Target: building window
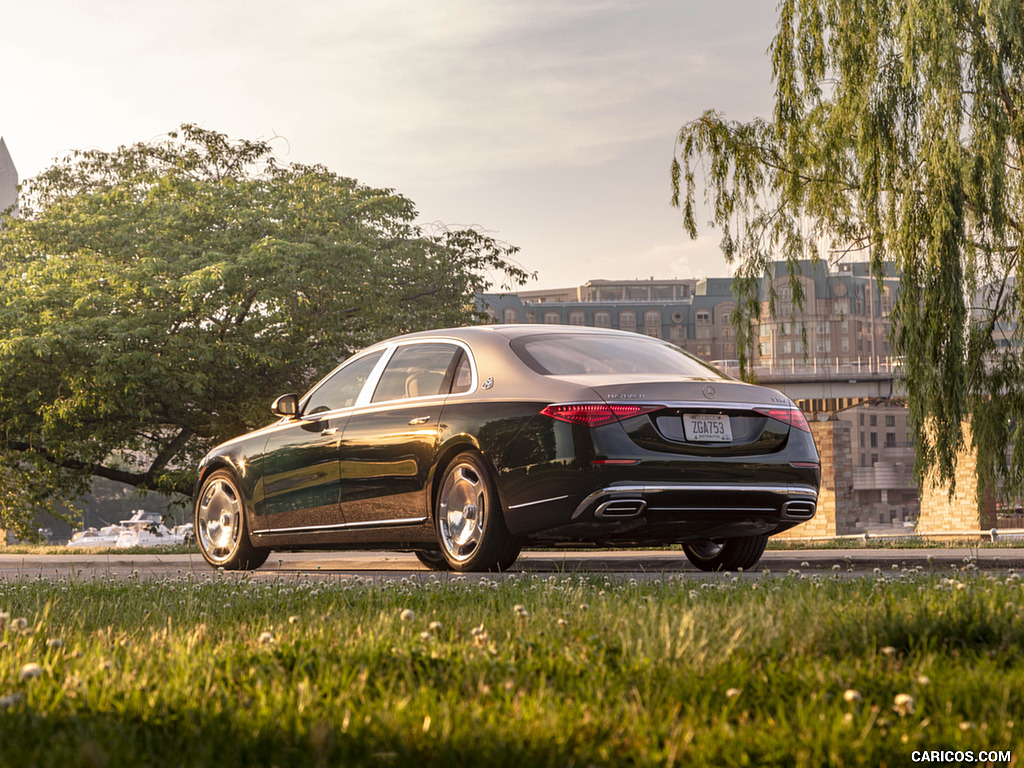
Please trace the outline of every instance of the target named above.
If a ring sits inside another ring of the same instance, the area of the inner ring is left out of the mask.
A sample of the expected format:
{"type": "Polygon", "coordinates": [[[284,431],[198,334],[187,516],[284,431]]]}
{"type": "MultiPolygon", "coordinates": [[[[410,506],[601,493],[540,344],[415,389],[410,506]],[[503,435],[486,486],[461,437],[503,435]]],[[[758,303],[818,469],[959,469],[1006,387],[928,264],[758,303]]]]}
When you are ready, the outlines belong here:
{"type": "Polygon", "coordinates": [[[661,314],[657,311],[647,311],[644,315],[644,320],[645,326],[661,326],[661,314]]]}
{"type": "Polygon", "coordinates": [[[569,324],[571,325],[580,326],[584,325],[584,311],[571,311],[569,317],[569,324]]]}
{"type": "Polygon", "coordinates": [[[597,311],[594,316],[594,325],[598,327],[611,328],[611,314],[606,311],[597,311]]]}
{"type": "Polygon", "coordinates": [[[519,319],[517,310],[513,308],[506,308],[504,311],[504,323],[509,324],[513,324],[518,323],[519,319]]]}
{"type": "Polygon", "coordinates": [[[695,317],[698,324],[710,324],[711,320],[711,316],[709,311],[705,310],[701,310],[696,313],[695,317]]]}
{"type": "Polygon", "coordinates": [[[869,420],[869,426],[873,427],[877,426],[877,415],[870,415],[869,420]]]}
{"type": "Polygon", "coordinates": [[[625,329],[634,329],[636,326],[636,314],[632,311],[625,311],[620,312],[619,319],[620,328],[625,329]]]}
{"type": "Polygon", "coordinates": [[[544,315],[544,324],[561,324],[561,317],[559,313],[553,312],[546,312],[544,315]]]}
{"type": "Polygon", "coordinates": [[[526,322],[532,324],[537,322],[536,311],[528,310],[526,314],[526,322]]]}
{"type": "Polygon", "coordinates": [[[792,342],[789,340],[783,340],[782,345],[783,349],[782,350],[783,354],[792,354],[792,342]]]}
{"type": "Polygon", "coordinates": [[[888,427],[895,427],[896,421],[895,415],[885,415],[885,425],[888,427]]]}
{"type": "Polygon", "coordinates": [[[827,353],[831,351],[831,339],[826,338],[822,339],[817,339],[817,353],[827,353]]]}
{"type": "Polygon", "coordinates": [[[865,435],[864,431],[859,433],[860,437],[860,446],[861,448],[865,447],[865,435]]]}
{"type": "Polygon", "coordinates": [[[896,447],[896,434],[893,432],[887,432],[885,436],[885,447],[890,448],[896,447]]]}
{"type": "Polygon", "coordinates": [[[870,447],[877,447],[878,443],[877,438],[877,432],[870,432],[870,447]]]}
{"type": "Polygon", "coordinates": [[[697,355],[704,358],[709,358],[711,355],[711,344],[697,344],[697,355]]]}
{"type": "Polygon", "coordinates": [[[841,347],[843,353],[848,353],[850,348],[849,339],[850,338],[844,337],[841,340],[841,347]]]}

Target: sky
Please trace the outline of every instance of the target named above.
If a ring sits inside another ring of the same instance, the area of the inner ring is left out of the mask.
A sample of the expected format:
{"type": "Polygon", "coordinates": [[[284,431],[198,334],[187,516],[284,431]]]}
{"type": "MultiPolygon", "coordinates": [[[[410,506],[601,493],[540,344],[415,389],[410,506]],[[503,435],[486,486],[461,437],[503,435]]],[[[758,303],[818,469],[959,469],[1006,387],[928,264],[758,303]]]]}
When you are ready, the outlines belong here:
{"type": "Polygon", "coordinates": [[[115,147],[157,138],[189,121],[236,138],[269,138],[283,162],[319,163],[370,186],[392,188],[415,202],[421,223],[473,227],[521,249],[516,260],[537,276],[524,289],[569,287],[593,279],[679,278],[728,275],[716,232],[705,226],[696,241],[687,238],[679,211],[670,206],[670,168],[678,129],[711,108],[739,121],[771,114],[772,86],[767,50],[776,29],[773,0],[394,0],[170,0],[164,3],[112,0],[97,5],[73,0],[37,0],[31,3],[5,3],[0,34],[0,129],[22,180],[32,177],[70,149],[115,147]]]}

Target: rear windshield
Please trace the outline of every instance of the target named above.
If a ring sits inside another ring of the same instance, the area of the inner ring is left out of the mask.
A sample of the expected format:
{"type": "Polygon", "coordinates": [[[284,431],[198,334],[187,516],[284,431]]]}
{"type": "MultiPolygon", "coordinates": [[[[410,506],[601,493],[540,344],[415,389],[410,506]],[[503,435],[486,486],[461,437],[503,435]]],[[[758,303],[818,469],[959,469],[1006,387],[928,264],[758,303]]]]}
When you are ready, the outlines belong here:
{"type": "Polygon", "coordinates": [[[628,336],[566,333],[566,334],[529,336],[514,340],[510,345],[520,359],[536,372],[546,375],[652,374],[708,378],[724,378],[720,372],[672,344],[638,335],[628,336]]]}

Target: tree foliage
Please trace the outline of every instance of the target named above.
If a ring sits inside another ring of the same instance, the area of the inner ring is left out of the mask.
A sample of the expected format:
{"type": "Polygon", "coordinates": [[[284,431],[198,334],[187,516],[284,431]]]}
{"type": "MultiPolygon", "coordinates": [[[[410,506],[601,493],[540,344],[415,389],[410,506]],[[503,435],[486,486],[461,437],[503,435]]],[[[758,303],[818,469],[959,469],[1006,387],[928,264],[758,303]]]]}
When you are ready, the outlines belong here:
{"type": "Polygon", "coordinates": [[[273,395],[302,390],[358,347],[401,332],[478,322],[473,296],[497,278],[508,288],[527,277],[510,259],[516,251],[474,230],[425,232],[414,224],[414,203],[390,190],[369,188],[320,166],[280,165],[267,141],[237,141],[190,124],[160,140],[107,151],[76,151],[27,183],[22,190],[21,216],[0,227],[0,264],[5,294],[0,310],[0,416],[3,420],[0,484],[12,490],[16,480],[32,490],[22,505],[0,506],[9,521],[49,502],[78,495],[95,475],[163,492],[191,493],[194,463],[212,445],[267,421],[273,395]]]}
{"type": "Polygon", "coordinates": [[[736,124],[711,111],[681,129],[672,172],[674,199],[692,237],[697,233],[697,172],[702,170],[712,225],[722,228],[722,250],[736,269],[746,301],[739,306],[748,354],[754,341],[748,330],[757,299],[750,300],[770,260],[782,257],[790,261],[825,254],[868,253],[879,280],[884,261],[894,261],[902,278],[894,311],[892,347],[904,359],[919,478],[933,467],[941,479],[951,482],[957,453],[964,443],[961,422],[969,416],[983,482],[1010,491],[1024,490],[1024,370],[1021,363],[1024,208],[1024,8],[1018,0],[780,0],[777,36],[769,49],[775,85],[774,119],[736,124]]]}

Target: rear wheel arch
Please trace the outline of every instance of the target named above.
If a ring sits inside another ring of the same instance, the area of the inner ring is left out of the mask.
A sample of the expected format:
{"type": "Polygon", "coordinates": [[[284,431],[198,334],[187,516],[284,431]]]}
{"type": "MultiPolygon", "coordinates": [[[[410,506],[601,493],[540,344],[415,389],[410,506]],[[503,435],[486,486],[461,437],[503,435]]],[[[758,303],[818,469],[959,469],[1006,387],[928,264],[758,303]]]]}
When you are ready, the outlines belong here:
{"type": "MultiPolygon", "coordinates": [[[[439,488],[446,470],[454,458],[461,453],[469,451],[483,457],[483,452],[480,447],[478,441],[469,435],[464,434],[453,438],[446,442],[439,451],[436,459],[433,464],[428,484],[429,496],[427,501],[429,514],[432,520],[436,512],[439,488]]],[[[484,457],[487,467],[496,475],[490,462],[484,457]]]]}

